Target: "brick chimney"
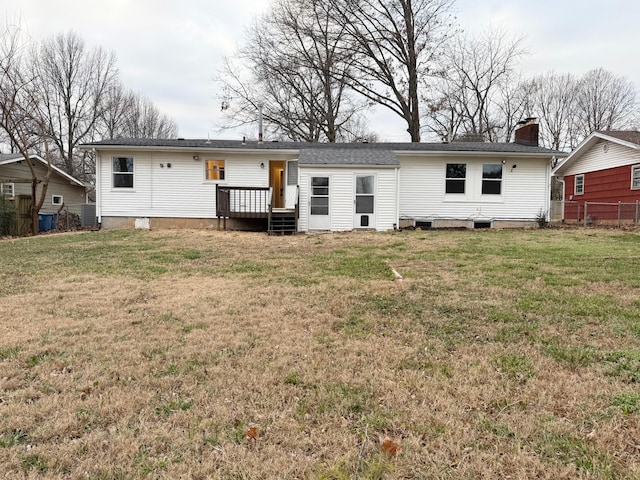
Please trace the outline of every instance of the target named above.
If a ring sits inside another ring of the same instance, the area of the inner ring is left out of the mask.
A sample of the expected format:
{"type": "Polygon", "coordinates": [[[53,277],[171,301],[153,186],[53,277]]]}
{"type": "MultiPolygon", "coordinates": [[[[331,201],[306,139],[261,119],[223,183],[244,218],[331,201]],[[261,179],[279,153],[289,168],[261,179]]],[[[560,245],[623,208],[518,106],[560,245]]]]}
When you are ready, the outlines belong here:
{"type": "Polygon", "coordinates": [[[520,144],[530,146],[539,146],[539,125],[534,117],[530,117],[523,120],[518,123],[518,126],[515,131],[515,137],[514,142],[520,144]]]}

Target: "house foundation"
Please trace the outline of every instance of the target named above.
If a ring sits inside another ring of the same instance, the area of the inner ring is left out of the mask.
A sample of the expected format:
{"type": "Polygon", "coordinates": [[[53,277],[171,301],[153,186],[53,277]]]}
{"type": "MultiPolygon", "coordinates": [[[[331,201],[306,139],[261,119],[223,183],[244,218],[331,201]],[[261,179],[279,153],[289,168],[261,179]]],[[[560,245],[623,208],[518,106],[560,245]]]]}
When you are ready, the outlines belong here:
{"type": "MultiPolygon", "coordinates": [[[[186,218],[164,217],[124,217],[102,216],[101,228],[109,230],[112,229],[149,229],[153,230],[166,229],[218,229],[218,218],[186,218]]],[[[266,219],[246,219],[228,218],[226,221],[226,230],[253,231],[266,231],[266,219]]],[[[220,222],[220,227],[222,230],[222,222],[220,222]]]]}

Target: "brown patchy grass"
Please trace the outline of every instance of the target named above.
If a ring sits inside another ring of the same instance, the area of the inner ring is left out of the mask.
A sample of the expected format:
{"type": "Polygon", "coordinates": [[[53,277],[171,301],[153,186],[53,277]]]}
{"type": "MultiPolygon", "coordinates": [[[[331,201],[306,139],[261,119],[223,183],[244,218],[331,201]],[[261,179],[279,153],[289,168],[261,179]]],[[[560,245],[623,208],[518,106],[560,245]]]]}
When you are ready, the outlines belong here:
{"type": "Polygon", "coordinates": [[[637,275],[640,235],[631,231],[415,232],[276,237],[261,234],[201,231],[103,232],[0,241],[0,478],[130,479],[139,478],[196,478],[235,479],[276,478],[365,479],[388,478],[636,478],[640,476],[640,280],[637,275]],[[396,282],[391,265],[405,278],[396,282]]]}

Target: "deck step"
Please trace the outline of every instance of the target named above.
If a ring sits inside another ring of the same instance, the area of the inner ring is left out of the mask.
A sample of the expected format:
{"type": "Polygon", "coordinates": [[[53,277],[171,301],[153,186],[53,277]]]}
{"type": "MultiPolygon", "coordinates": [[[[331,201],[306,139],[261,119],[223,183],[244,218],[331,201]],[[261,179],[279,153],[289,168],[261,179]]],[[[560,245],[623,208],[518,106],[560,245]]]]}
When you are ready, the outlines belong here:
{"type": "Polygon", "coordinates": [[[271,220],[268,232],[271,235],[275,235],[296,234],[297,226],[295,212],[283,211],[274,211],[271,216],[271,220]]]}

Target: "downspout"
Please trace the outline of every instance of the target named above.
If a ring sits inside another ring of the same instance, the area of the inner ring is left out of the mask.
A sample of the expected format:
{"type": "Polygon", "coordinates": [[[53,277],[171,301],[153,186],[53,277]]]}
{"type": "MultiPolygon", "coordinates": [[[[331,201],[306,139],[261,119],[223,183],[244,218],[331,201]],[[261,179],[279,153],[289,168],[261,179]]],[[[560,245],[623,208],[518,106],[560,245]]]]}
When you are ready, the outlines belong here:
{"type": "Polygon", "coordinates": [[[153,190],[154,180],[153,175],[154,167],[153,156],[153,152],[151,152],[150,155],[150,190],[149,194],[150,198],[150,210],[153,211],[153,190]]]}
{"type": "Polygon", "coordinates": [[[101,171],[102,166],[101,163],[101,157],[94,147],[93,151],[96,156],[96,206],[97,220],[98,224],[102,224],[102,216],[101,212],[102,196],[101,171]]]}
{"type": "Polygon", "coordinates": [[[396,230],[400,230],[399,219],[399,213],[400,209],[399,205],[400,193],[399,168],[399,167],[395,167],[396,185],[396,204],[395,221],[396,219],[395,228],[396,230]]]}
{"type": "Polygon", "coordinates": [[[551,165],[553,158],[547,162],[546,167],[546,188],[545,203],[546,217],[550,223],[551,219],[551,180],[552,172],[551,165]]]}

